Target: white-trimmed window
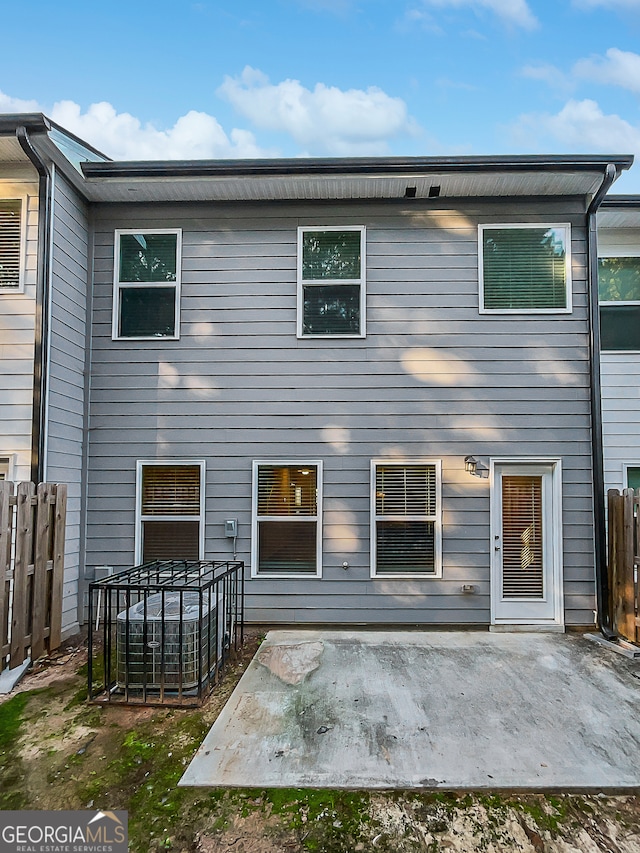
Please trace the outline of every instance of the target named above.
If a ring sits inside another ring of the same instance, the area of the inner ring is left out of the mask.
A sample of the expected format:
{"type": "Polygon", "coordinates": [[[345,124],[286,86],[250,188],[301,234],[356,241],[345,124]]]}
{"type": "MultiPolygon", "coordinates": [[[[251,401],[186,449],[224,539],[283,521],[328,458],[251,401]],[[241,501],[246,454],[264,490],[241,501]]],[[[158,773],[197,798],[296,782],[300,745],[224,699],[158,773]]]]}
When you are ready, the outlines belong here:
{"type": "Polygon", "coordinates": [[[155,560],[198,560],[204,557],[204,504],[205,462],[201,460],[141,460],[137,462],[136,491],[136,563],[144,563],[155,560]]]}
{"type": "Polygon", "coordinates": [[[631,488],[635,490],[640,489],[640,463],[623,463],[623,488],[631,488]]]}
{"type": "Polygon", "coordinates": [[[180,333],[181,246],[182,234],[181,229],[149,229],[115,231],[114,283],[112,339],[131,339],[144,340],[161,338],[178,340],[180,333]]]}
{"type": "Polygon", "coordinates": [[[570,313],[572,309],[570,225],[509,224],[497,225],[479,225],[479,253],[480,313],[570,313]]]}
{"type": "Polygon", "coordinates": [[[11,471],[11,457],[4,457],[0,456],[0,481],[5,480],[11,479],[10,475],[11,471]]]}
{"type": "Polygon", "coordinates": [[[0,197],[0,293],[13,293],[22,291],[24,282],[25,210],[25,198],[4,199],[0,197]]]}
{"type": "Polygon", "coordinates": [[[598,257],[598,281],[600,313],[601,350],[606,351],[640,351],[640,256],[625,255],[598,257]]]}
{"type": "Polygon", "coordinates": [[[253,487],[252,576],[279,576],[284,577],[321,576],[322,558],[322,463],[318,461],[265,460],[253,462],[253,487]]]}
{"type": "Polygon", "coordinates": [[[398,461],[372,460],[371,473],[371,535],[371,577],[439,577],[441,573],[441,461],[421,459],[398,461]]]}
{"type": "Polygon", "coordinates": [[[332,226],[328,227],[299,227],[298,232],[298,324],[297,331],[298,337],[364,337],[366,333],[365,240],[365,226],[332,226]]]}

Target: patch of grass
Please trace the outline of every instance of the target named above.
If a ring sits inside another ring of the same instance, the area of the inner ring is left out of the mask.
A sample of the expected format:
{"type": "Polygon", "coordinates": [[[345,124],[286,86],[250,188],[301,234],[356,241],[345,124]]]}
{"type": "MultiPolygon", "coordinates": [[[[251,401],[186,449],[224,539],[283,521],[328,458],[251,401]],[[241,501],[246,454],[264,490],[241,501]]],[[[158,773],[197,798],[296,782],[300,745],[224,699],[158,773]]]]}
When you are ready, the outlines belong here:
{"type": "Polygon", "coordinates": [[[22,725],[24,710],[29,701],[30,693],[24,692],[17,695],[0,705],[0,750],[6,750],[14,743],[22,725]]]}
{"type": "Polygon", "coordinates": [[[24,721],[24,712],[29,702],[30,693],[25,692],[19,694],[0,705],[0,809],[5,810],[11,809],[15,810],[24,808],[26,804],[26,797],[22,783],[24,774],[21,761],[16,748],[17,743],[24,721]]]}
{"type": "Polygon", "coordinates": [[[263,800],[270,805],[272,814],[282,815],[292,830],[297,834],[304,848],[309,851],[331,851],[331,853],[351,853],[361,837],[365,826],[370,822],[368,793],[335,790],[283,789],[270,789],[263,793],[263,800]]]}

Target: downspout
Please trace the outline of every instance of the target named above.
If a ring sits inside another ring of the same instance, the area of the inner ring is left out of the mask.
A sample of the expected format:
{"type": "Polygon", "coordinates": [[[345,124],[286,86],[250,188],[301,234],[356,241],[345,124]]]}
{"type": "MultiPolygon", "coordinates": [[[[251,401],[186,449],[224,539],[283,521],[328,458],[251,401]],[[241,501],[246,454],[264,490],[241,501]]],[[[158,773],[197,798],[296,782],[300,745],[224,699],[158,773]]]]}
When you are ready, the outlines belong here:
{"type": "Polygon", "coordinates": [[[34,370],[31,445],[31,480],[37,484],[44,479],[44,455],[46,420],[46,399],[49,353],[47,345],[49,326],[50,254],[51,216],[51,176],[49,170],[33,146],[25,126],[21,126],[16,129],[16,137],[23,150],[39,174],[38,242],[35,321],[34,370]]]}
{"type": "Polygon", "coordinates": [[[609,588],[607,566],[606,521],[604,486],[604,462],[601,395],[600,354],[600,336],[596,212],[606,194],[620,173],[614,164],[608,164],[602,183],[587,209],[588,239],[587,243],[588,261],[588,288],[590,323],[591,424],[595,549],[596,604],[597,608],[596,621],[605,637],[612,635],[609,611],[609,588]]]}

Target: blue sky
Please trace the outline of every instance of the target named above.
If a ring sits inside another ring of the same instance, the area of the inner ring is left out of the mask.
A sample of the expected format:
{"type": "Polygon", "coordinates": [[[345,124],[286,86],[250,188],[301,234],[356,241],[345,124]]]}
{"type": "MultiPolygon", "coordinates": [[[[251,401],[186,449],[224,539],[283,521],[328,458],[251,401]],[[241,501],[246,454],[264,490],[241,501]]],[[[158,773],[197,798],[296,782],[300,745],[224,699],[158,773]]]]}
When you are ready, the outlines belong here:
{"type": "Polygon", "coordinates": [[[40,110],[116,159],[290,156],[429,155],[548,153],[634,153],[639,163],[615,185],[615,192],[640,192],[640,0],[360,0],[231,0],[188,2],[176,0],[112,0],[109,4],[35,0],[3,7],[3,60],[0,75],[0,112],[40,110]]]}

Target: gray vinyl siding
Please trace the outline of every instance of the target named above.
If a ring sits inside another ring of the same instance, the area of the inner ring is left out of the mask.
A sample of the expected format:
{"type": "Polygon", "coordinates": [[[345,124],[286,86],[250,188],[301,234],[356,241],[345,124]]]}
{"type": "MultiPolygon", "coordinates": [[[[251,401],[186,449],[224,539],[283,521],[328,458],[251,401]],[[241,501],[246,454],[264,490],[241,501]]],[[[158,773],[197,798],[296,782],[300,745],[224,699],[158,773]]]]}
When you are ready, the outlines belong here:
{"type": "Polygon", "coordinates": [[[13,480],[18,481],[29,481],[31,476],[31,445],[35,323],[35,300],[37,269],[38,219],[38,184],[33,182],[5,181],[0,180],[0,198],[16,197],[18,193],[27,194],[26,213],[27,218],[24,280],[24,291],[20,293],[1,292],[0,298],[0,457],[9,457],[13,464],[13,480]]]}
{"type": "Polygon", "coordinates": [[[53,254],[51,306],[51,338],[47,416],[46,476],[49,481],[67,483],[68,493],[63,610],[63,633],[71,633],[78,623],[78,597],[81,572],[81,510],[83,495],[83,444],[85,420],[85,370],[88,264],[88,213],[86,205],[58,171],[55,178],[53,213],[53,254]]]}
{"type": "MultiPolygon", "coordinates": [[[[640,465],[640,393],[640,352],[602,352],[601,357],[601,370],[605,489],[626,487],[623,465],[640,465]]],[[[640,255],[640,229],[621,228],[617,229],[600,229],[598,235],[598,252],[603,255],[640,255]]]]}
{"type": "Polygon", "coordinates": [[[565,620],[568,625],[592,625],[594,605],[586,266],[584,215],[578,202],[497,201],[429,204],[319,204],[103,206],[96,213],[87,565],[128,566],[134,558],[135,460],[156,458],[206,459],[206,558],[232,557],[232,542],[224,537],[224,518],[239,518],[238,558],[250,561],[252,459],[322,460],[324,465],[323,578],[253,579],[247,583],[250,620],[269,623],[488,624],[490,620],[490,575],[489,482],[466,474],[462,459],[471,453],[488,466],[490,457],[560,457],[563,467],[564,572],[565,620]],[[573,313],[549,316],[479,316],[477,223],[572,222],[573,313]],[[370,579],[370,460],[381,457],[421,457],[442,459],[443,576],[437,579],[370,579]],[[367,229],[367,339],[296,339],[296,228],[302,225],[365,225],[367,229]],[[114,232],[115,228],[183,228],[182,326],[180,341],[111,341],[114,232]],[[462,584],[475,584],[476,594],[463,594],[462,584]]]}

